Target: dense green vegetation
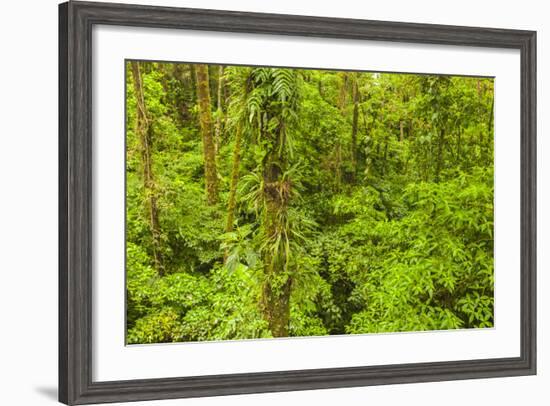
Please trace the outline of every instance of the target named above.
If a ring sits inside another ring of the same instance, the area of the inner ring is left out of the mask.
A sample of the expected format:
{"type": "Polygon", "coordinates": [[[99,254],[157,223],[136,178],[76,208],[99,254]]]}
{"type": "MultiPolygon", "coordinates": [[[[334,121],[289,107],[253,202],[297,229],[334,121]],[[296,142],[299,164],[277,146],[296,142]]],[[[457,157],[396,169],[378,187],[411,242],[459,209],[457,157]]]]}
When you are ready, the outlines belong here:
{"type": "Polygon", "coordinates": [[[347,72],[139,62],[127,63],[127,343],[147,343],[491,327],[493,323],[493,79],[481,78],[347,72]]]}

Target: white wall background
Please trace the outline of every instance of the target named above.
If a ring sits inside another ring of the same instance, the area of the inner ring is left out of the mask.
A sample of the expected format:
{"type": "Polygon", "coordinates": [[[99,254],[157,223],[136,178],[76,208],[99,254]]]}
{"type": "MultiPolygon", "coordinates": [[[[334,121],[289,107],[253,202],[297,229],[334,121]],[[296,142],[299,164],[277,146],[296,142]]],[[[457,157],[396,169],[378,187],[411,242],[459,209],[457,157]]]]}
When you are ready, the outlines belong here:
{"type": "MultiPolygon", "coordinates": [[[[3,4],[0,28],[0,199],[0,376],[1,380],[0,404],[38,406],[56,404],[57,366],[57,0],[27,0],[3,4]]],[[[549,74],[550,70],[550,14],[544,1],[485,1],[387,0],[378,2],[301,0],[135,0],[129,2],[161,5],[373,19],[538,30],[538,180],[539,230],[538,284],[539,374],[535,377],[508,378],[270,394],[134,403],[138,405],[273,405],[314,404],[429,405],[519,405],[547,405],[550,398],[550,353],[547,349],[550,301],[544,293],[550,289],[550,279],[545,272],[549,266],[550,218],[546,209],[550,204],[550,189],[547,182],[550,166],[543,158],[549,159],[550,141],[544,137],[550,125],[550,119],[546,114],[550,104],[549,74]]]]}

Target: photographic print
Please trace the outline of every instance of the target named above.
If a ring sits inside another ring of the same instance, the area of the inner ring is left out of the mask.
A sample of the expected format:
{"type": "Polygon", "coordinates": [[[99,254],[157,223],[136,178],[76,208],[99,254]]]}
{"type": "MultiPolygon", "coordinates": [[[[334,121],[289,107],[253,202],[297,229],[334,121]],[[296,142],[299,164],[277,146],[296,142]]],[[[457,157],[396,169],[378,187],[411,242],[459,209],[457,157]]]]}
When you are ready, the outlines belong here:
{"type": "Polygon", "coordinates": [[[142,61],[126,60],[126,343],[133,344],[230,340],[483,328],[494,327],[493,208],[493,156],[494,78],[476,77],[142,61]]]}
{"type": "Polygon", "coordinates": [[[536,54],[537,32],[527,30],[137,5],[71,1],[59,5],[59,181],[58,186],[59,220],[59,400],[67,405],[137,401],[532,375],[537,374],[536,285],[536,54]]]}

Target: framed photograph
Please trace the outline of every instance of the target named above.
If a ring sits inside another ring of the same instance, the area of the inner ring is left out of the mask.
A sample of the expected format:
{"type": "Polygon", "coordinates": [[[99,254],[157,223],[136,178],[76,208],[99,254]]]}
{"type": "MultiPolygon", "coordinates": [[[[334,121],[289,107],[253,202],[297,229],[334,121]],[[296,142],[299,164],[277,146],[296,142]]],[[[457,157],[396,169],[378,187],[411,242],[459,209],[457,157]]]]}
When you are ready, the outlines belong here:
{"type": "Polygon", "coordinates": [[[67,405],[526,375],[536,374],[536,32],[526,31],[69,1],[59,7],[59,400],[67,405]]]}

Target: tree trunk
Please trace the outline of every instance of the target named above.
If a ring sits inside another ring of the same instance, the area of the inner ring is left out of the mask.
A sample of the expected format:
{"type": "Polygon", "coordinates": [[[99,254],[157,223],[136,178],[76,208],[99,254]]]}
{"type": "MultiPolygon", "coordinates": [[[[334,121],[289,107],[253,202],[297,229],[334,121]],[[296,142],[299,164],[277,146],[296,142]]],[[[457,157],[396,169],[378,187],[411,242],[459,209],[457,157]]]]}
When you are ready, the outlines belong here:
{"type": "Polygon", "coordinates": [[[355,75],[353,86],[353,101],[354,105],[353,110],[352,127],[351,148],[352,164],[353,176],[355,177],[357,169],[357,138],[358,126],[359,104],[360,97],[359,90],[357,80],[359,79],[355,75]]]}
{"type": "Polygon", "coordinates": [[[221,141],[221,132],[223,111],[222,110],[222,103],[223,79],[223,75],[224,69],[223,64],[219,66],[218,76],[217,99],[216,119],[215,134],[215,151],[217,155],[221,141]]]}
{"type": "Polygon", "coordinates": [[[149,227],[152,237],[153,255],[155,266],[159,274],[163,275],[163,269],[161,257],[160,240],[160,231],[156,191],[152,166],[152,128],[148,114],[144,98],[144,93],[139,63],[135,61],[131,61],[131,69],[137,108],[136,121],[136,133],[140,140],[143,175],[144,188],[149,221],[149,227]]]}
{"type": "Polygon", "coordinates": [[[262,208],[261,231],[261,255],[263,270],[262,292],[259,305],[262,315],[274,337],[287,337],[289,333],[290,303],[292,276],[295,264],[291,262],[290,241],[293,237],[292,226],[288,220],[288,211],[292,198],[292,184],[286,173],[289,166],[289,160],[286,131],[296,123],[286,109],[280,106],[291,108],[296,113],[298,97],[296,88],[285,91],[281,93],[274,85],[276,75],[260,75],[250,85],[263,89],[262,110],[251,123],[265,146],[265,153],[261,165],[262,188],[259,202],[262,208]],[[277,127],[272,125],[277,121],[277,127]],[[289,97],[288,91],[292,90],[289,97]]]}
{"type": "Polygon", "coordinates": [[[235,142],[233,154],[233,159],[231,177],[231,182],[228,202],[228,206],[226,228],[226,232],[231,232],[233,229],[234,215],[236,203],[236,193],[239,176],[240,157],[241,149],[242,128],[239,124],[235,135],[235,142]]]}
{"type": "Polygon", "coordinates": [[[216,154],[212,128],[212,122],[211,103],[209,83],[208,66],[203,64],[199,64],[195,67],[197,87],[197,94],[199,106],[200,125],[202,136],[204,157],[205,179],[206,195],[208,204],[213,205],[217,203],[218,199],[218,184],[216,164],[216,154]]]}
{"type": "MultiPolygon", "coordinates": [[[[274,290],[273,283],[269,282],[265,283],[263,287],[263,296],[264,300],[263,305],[263,310],[264,318],[267,320],[270,331],[274,337],[288,337],[289,331],[288,333],[290,314],[290,305],[291,279],[288,277],[281,287],[277,286],[274,290]]],[[[273,277],[277,274],[272,272],[270,276],[273,277]]]]}
{"type": "Polygon", "coordinates": [[[341,111],[343,115],[344,112],[348,93],[348,84],[349,76],[348,72],[341,72],[341,79],[342,81],[340,87],[338,102],[338,107],[341,111]]]}
{"type": "MultiPolygon", "coordinates": [[[[272,251],[267,249],[263,259],[265,270],[265,281],[263,287],[263,314],[274,337],[288,337],[288,331],[290,308],[291,279],[289,275],[285,275],[287,258],[280,252],[274,255],[272,251]]],[[[281,179],[282,170],[275,147],[267,159],[263,172],[265,211],[264,223],[266,235],[269,240],[274,241],[281,237],[281,228],[285,226],[280,223],[281,214],[287,210],[290,194],[290,181],[281,179]]]]}

